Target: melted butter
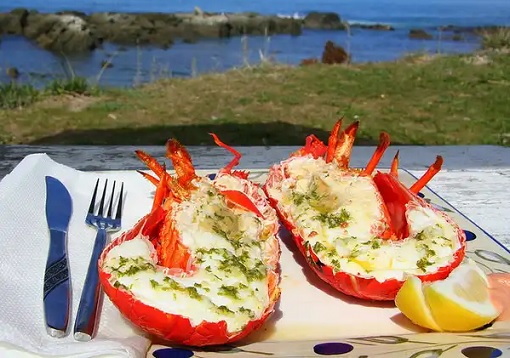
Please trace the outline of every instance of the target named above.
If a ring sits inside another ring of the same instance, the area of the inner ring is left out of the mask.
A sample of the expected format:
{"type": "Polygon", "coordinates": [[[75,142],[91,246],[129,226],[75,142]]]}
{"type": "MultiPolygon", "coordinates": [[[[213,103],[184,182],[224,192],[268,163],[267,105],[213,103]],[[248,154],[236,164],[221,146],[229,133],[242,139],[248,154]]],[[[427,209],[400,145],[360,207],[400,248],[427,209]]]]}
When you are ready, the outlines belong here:
{"type": "Polygon", "coordinates": [[[111,273],[111,284],[129,289],[136,298],[146,304],[172,314],[181,315],[189,318],[192,324],[197,325],[203,321],[218,322],[225,319],[229,331],[234,332],[243,328],[249,321],[261,317],[269,301],[267,271],[273,270],[271,257],[274,245],[276,225],[269,220],[262,221],[251,212],[227,207],[224,199],[218,192],[212,182],[206,180],[198,182],[198,189],[193,192],[190,200],[182,203],[175,203],[172,208],[176,227],[180,235],[180,240],[192,253],[197,269],[192,275],[170,275],[165,268],[158,266],[153,246],[145,237],[138,237],[112,248],[105,258],[104,267],[106,271],[111,273]],[[267,237],[267,232],[272,232],[271,236],[267,237]]]}
{"type": "Polygon", "coordinates": [[[288,176],[268,190],[269,195],[279,201],[279,207],[296,227],[297,233],[304,238],[322,262],[338,270],[365,277],[373,277],[380,281],[394,278],[402,280],[409,274],[422,274],[435,271],[453,261],[453,254],[460,246],[455,228],[441,215],[429,208],[417,207],[408,208],[406,215],[411,228],[409,237],[401,241],[390,241],[379,239],[385,228],[382,224],[384,213],[380,204],[382,200],[371,178],[341,171],[336,165],[326,163],[321,159],[316,160],[310,157],[296,157],[284,162],[288,176]]]}

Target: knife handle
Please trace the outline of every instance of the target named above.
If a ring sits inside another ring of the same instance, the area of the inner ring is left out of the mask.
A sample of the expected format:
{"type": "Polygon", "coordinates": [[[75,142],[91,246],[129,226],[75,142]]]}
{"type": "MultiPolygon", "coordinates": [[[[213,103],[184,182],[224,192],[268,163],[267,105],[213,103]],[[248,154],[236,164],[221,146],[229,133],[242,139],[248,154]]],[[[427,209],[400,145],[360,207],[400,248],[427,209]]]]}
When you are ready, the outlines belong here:
{"type": "Polygon", "coordinates": [[[86,278],[81,297],[78,310],[74,328],[74,338],[79,341],[87,341],[91,340],[95,330],[98,313],[98,309],[101,297],[101,287],[99,282],[98,267],[98,260],[106,244],[107,234],[105,229],[99,228],[96,237],[88,269],[86,278]]]}
{"type": "Polygon", "coordinates": [[[44,278],[44,290],[43,297],[47,332],[50,336],[59,338],[64,337],[68,334],[67,330],[68,326],[71,303],[71,292],[67,254],[67,248],[66,244],[67,234],[61,231],[50,230],[50,243],[44,278]]]}

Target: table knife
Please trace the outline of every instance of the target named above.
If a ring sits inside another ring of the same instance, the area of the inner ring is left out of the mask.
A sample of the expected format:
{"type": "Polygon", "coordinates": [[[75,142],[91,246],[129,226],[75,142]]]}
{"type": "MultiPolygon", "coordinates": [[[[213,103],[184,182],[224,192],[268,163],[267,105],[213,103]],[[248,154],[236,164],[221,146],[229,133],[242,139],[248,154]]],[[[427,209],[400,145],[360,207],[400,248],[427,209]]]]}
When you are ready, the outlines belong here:
{"type": "Polygon", "coordinates": [[[47,332],[50,336],[59,338],[64,337],[68,334],[68,325],[71,308],[71,288],[67,249],[67,235],[69,223],[72,211],[72,199],[66,187],[57,179],[50,176],[46,176],[46,217],[49,230],[50,241],[46,266],[44,277],[44,290],[43,294],[46,328],[47,332]]]}

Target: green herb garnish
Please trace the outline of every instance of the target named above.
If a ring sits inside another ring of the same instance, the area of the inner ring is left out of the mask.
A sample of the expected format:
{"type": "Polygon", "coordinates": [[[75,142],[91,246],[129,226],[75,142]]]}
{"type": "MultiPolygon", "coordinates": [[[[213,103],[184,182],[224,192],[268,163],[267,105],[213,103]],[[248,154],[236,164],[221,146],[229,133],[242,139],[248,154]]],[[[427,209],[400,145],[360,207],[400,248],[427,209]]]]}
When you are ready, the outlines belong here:
{"type": "Polygon", "coordinates": [[[318,253],[322,251],[326,250],[326,246],[320,242],[316,242],[313,247],[313,251],[316,253],[318,253]]]}
{"type": "Polygon", "coordinates": [[[349,212],[344,208],[342,208],[340,213],[336,214],[330,213],[322,213],[314,217],[313,218],[313,219],[318,220],[323,223],[327,224],[329,228],[333,228],[341,226],[347,224],[351,217],[349,212]]]}

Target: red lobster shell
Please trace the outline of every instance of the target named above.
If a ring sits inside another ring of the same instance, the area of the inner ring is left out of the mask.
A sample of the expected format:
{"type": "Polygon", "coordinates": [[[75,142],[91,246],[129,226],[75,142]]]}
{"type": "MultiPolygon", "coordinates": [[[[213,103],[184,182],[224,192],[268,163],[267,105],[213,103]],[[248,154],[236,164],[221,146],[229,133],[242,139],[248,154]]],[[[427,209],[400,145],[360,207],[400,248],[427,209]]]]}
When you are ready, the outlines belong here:
{"type": "Polygon", "coordinates": [[[343,131],[340,130],[342,119],[336,123],[327,145],[312,135],[308,137],[305,146],[280,163],[271,167],[264,189],[272,206],[276,209],[283,224],[292,234],[295,243],[315,273],[323,280],[344,294],[368,300],[393,300],[409,274],[417,276],[423,281],[432,281],[446,278],[453,269],[458,266],[465,256],[465,234],[455,222],[443,212],[436,209],[416,194],[440,169],[443,160],[439,155],[436,161],[422,177],[410,188],[406,188],[398,179],[398,152],[394,159],[390,173],[377,172],[373,174],[378,162],[389,145],[389,136],[383,132],[380,137],[380,144],[365,169],[353,169],[348,167],[351,152],[359,122],[355,122],[343,131]],[[364,233],[358,236],[354,232],[364,233]]]}
{"type": "Polygon", "coordinates": [[[145,331],[172,343],[194,346],[204,346],[230,343],[242,339],[261,326],[272,313],[280,295],[278,262],[280,255],[279,241],[276,236],[279,226],[276,212],[268,203],[262,190],[248,179],[248,173],[231,169],[239,163],[240,154],[213,135],[216,143],[235,154],[235,159],[212,179],[196,176],[188,152],[175,140],[167,141],[167,156],[172,160],[177,176],[172,178],[155,159],[140,151],[135,152],[152,170],[157,178],[145,173],[141,174],[157,186],[153,209],[131,229],[121,235],[105,248],[98,262],[100,281],[105,293],[125,317],[145,331]],[[243,220],[253,224],[246,235],[241,232],[243,220]],[[138,246],[146,250],[145,256],[132,256],[138,246]],[[246,307],[242,295],[246,295],[255,303],[246,307]],[[225,226],[229,220],[237,222],[238,226],[225,226]],[[189,212],[196,216],[185,220],[184,214],[189,212]],[[193,225],[194,231],[186,231],[187,225],[193,225]],[[255,233],[255,237],[246,237],[250,233],[255,233]],[[186,305],[193,305],[191,309],[185,309],[186,305]],[[221,211],[222,216],[214,216],[221,211]]]}

